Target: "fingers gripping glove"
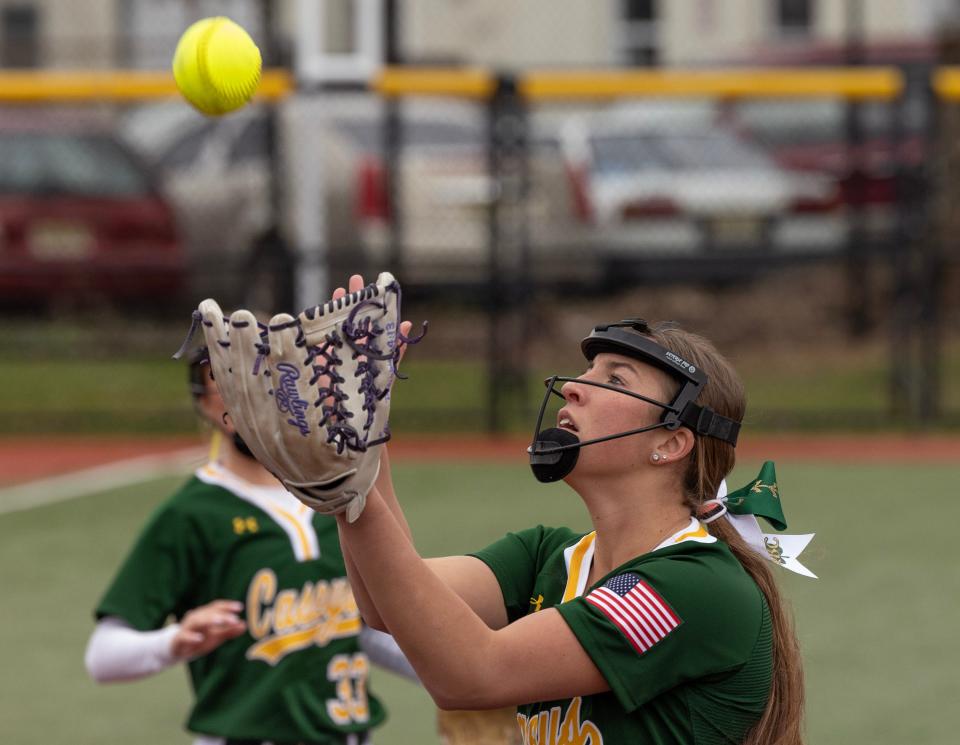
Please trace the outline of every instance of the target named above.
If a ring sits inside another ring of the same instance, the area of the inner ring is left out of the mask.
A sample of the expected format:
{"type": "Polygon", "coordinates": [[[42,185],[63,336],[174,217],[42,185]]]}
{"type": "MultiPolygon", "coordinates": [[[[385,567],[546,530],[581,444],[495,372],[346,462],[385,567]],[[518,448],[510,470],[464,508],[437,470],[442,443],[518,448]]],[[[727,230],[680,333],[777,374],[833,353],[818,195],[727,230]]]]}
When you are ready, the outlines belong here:
{"type": "Polygon", "coordinates": [[[399,330],[400,286],[390,273],[381,273],[375,284],[300,313],[296,318],[286,314],[275,315],[267,325],[260,324],[248,310],[237,310],[227,319],[214,299],[203,300],[195,316],[204,330],[214,377],[234,426],[259,461],[280,480],[289,491],[314,510],[329,514],[345,512],[350,523],[357,519],[379,471],[380,446],[390,438],[388,426],[390,395],[402,343],[420,341],[404,337],[399,330]]]}

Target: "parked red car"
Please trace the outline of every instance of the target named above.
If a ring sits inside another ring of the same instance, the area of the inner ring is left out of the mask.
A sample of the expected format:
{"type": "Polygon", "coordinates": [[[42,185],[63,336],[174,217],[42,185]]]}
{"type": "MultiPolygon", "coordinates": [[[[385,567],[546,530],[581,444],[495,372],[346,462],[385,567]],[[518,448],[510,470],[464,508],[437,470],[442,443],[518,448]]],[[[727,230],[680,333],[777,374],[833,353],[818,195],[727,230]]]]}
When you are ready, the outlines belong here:
{"type": "Polygon", "coordinates": [[[6,305],[94,301],[165,301],[177,295],[185,281],[185,260],[171,208],[154,188],[148,171],[103,125],[94,125],[83,116],[57,116],[8,110],[0,112],[0,302],[6,305]]]}
{"type": "MultiPolygon", "coordinates": [[[[860,60],[866,65],[895,67],[904,75],[906,86],[903,101],[860,101],[854,110],[860,142],[848,142],[848,102],[837,98],[807,99],[746,99],[732,104],[725,113],[726,123],[765,148],[780,165],[791,170],[828,174],[838,182],[843,204],[864,208],[868,228],[889,234],[895,218],[898,170],[919,170],[930,156],[928,138],[930,112],[927,85],[939,53],[936,44],[927,39],[864,43],[859,52],[860,60]]],[[[849,64],[847,48],[841,43],[781,44],[754,50],[741,62],[763,66],[821,66],[836,67],[849,64]]]]}

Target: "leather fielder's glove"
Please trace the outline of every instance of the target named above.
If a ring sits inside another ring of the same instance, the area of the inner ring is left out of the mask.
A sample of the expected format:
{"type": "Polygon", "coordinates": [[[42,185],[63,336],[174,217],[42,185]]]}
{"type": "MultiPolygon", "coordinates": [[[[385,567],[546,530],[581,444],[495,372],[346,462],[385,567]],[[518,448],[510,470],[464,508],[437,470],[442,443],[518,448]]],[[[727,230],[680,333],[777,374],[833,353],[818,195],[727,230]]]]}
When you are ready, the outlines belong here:
{"type": "Polygon", "coordinates": [[[259,462],[277,477],[291,493],[317,512],[330,514],[345,512],[350,523],[358,518],[379,471],[379,449],[390,437],[388,426],[390,394],[402,343],[420,341],[402,336],[399,327],[400,287],[392,275],[382,272],[375,284],[300,313],[296,318],[286,314],[275,315],[267,325],[260,324],[249,310],[237,310],[227,319],[214,299],[204,300],[194,314],[194,324],[203,325],[213,376],[234,426],[259,462]]]}

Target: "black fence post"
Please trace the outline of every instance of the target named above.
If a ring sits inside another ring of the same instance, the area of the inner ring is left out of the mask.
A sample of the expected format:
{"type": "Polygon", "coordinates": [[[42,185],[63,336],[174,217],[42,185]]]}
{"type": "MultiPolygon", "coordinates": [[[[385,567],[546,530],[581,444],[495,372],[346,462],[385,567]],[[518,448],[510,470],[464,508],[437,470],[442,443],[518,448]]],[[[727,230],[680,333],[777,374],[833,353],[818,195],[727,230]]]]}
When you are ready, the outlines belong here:
{"type": "MultiPolygon", "coordinates": [[[[289,177],[284,164],[280,145],[281,129],[280,112],[281,102],[272,99],[264,105],[264,143],[268,170],[268,195],[270,207],[270,224],[257,239],[248,256],[244,272],[249,283],[245,288],[243,301],[262,311],[274,312],[281,308],[293,309],[295,260],[283,228],[284,223],[283,214],[287,204],[286,182],[289,177]]],[[[261,49],[264,68],[280,66],[286,62],[280,38],[275,4],[267,0],[263,0],[259,6],[262,31],[261,49]]]]}
{"type": "Polygon", "coordinates": [[[951,233],[950,182],[954,169],[951,161],[952,138],[944,134],[954,127],[943,128],[941,120],[951,116],[933,90],[928,69],[919,76],[909,76],[893,143],[896,156],[897,223],[891,255],[892,277],[892,308],[890,334],[890,375],[891,413],[901,421],[922,427],[932,425],[940,417],[940,369],[942,353],[940,321],[942,297],[943,243],[951,233]],[[922,141],[920,158],[910,140],[915,135],[906,132],[906,114],[910,102],[923,101],[925,127],[918,133],[922,141]],[[909,153],[914,161],[904,162],[909,153]]]}
{"type": "MultiPolygon", "coordinates": [[[[849,209],[846,254],[847,331],[855,338],[864,337],[871,325],[869,306],[872,283],[869,250],[866,244],[867,233],[865,229],[866,183],[864,132],[862,117],[863,106],[859,101],[848,99],[845,108],[846,172],[846,199],[849,209]]],[[[863,40],[864,8],[861,0],[846,0],[846,64],[851,67],[863,65],[863,40]]]]}
{"type": "Polygon", "coordinates": [[[488,124],[488,165],[490,178],[487,301],[489,327],[487,431],[491,433],[504,432],[507,424],[504,414],[505,405],[513,404],[515,410],[526,411],[527,355],[527,312],[530,301],[530,258],[526,203],[529,188],[527,120],[525,106],[513,75],[500,74],[489,103],[488,124]]]}
{"type": "MultiPolygon", "coordinates": [[[[921,241],[929,237],[929,226],[925,216],[929,211],[928,197],[929,193],[920,163],[905,163],[907,151],[907,107],[915,86],[925,84],[908,78],[905,89],[892,112],[892,124],[889,133],[891,154],[894,170],[895,223],[890,240],[889,248],[891,295],[888,337],[890,345],[889,371],[889,413],[895,420],[909,421],[912,416],[916,375],[913,348],[913,330],[916,324],[915,292],[911,267],[911,255],[921,241]]],[[[929,151],[933,142],[932,137],[926,141],[925,151],[929,151]]],[[[927,116],[934,117],[934,110],[928,107],[927,116]]],[[[932,102],[925,97],[924,104],[930,106],[932,102]]]]}
{"type": "MultiPolygon", "coordinates": [[[[944,255],[949,249],[947,242],[954,238],[954,221],[948,217],[954,210],[951,198],[955,190],[952,185],[960,160],[956,154],[951,134],[955,134],[956,126],[943,127],[944,107],[957,105],[942,101],[934,91],[928,74],[926,87],[928,106],[927,134],[929,143],[936,144],[932,152],[946,155],[940,162],[941,173],[933,175],[937,180],[937,190],[928,188],[925,200],[933,229],[927,231],[926,240],[920,242],[915,264],[914,297],[919,333],[917,359],[918,387],[915,406],[915,416],[918,424],[925,427],[934,424],[942,416],[941,373],[943,352],[941,323],[943,298],[943,277],[946,267],[944,255]],[[949,147],[950,153],[942,153],[949,147]]],[[[950,113],[951,121],[956,119],[957,113],[954,109],[950,113]]],[[[930,163],[929,155],[923,162],[930,163]]],[[[924,169],[929,173],[929,164],[924,169]]]]}
{"type": "MultiPolygon", "coordinates": [[[[388,215],[389,236],[388,265],[390,271],[402,279],[405,251],[404,247],[403,198],[400,174],[403,143],[402,103],[400,97],[388,96],[384,102],[383,121],[383,163],[388,215]]],[[[386,65],[399,65],[403,62],[400,46],[400,15],[396,0],[384,0],[384,57],[386,65]]]]}

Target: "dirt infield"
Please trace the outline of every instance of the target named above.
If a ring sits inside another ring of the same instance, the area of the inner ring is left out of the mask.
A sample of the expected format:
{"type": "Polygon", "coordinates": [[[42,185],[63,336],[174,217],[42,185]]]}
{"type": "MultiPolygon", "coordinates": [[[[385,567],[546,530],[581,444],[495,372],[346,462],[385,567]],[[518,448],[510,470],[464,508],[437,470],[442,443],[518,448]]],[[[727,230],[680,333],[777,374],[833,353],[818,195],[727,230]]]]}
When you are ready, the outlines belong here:
{"type": "MultiPolygon", "coordinates": [[[[960,463],[960,436],[956,435],[784,435],[744,438],[738,446],[738,454],[741,460],[814,461],[834,463],[960,463]]],[[[198,437],[182,437],[146,439],[110,437],[54,437],[0,438],[0,485],[17,484],[146,455],[168,453],[195,447],[202,453],[198,437]]],[[[499,439],[459,435],[455,436],[405,436],[390,444],[391,455],[396,461],[426,462],[438,460],[493,461],[524,461],[527,441],[515,438],[499,439]]]]}

